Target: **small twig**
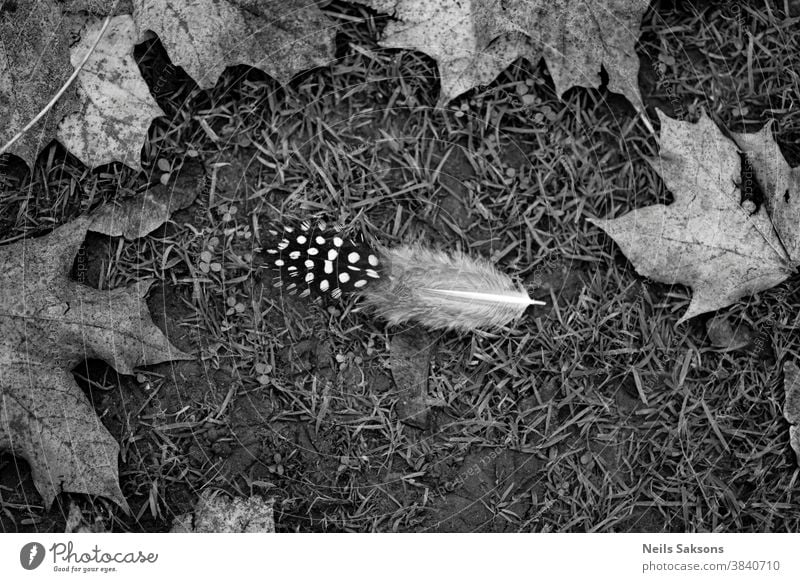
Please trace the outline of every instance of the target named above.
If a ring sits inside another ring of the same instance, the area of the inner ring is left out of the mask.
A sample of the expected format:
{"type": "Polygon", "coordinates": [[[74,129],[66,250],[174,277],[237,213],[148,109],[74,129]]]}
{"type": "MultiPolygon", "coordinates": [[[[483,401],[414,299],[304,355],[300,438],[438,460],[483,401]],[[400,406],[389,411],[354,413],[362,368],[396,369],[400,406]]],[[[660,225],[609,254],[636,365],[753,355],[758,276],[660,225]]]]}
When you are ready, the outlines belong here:
{"type": "Polygon", "coordinates": [[[8,142],[0,148],[0,155],[2,155],[17,141],[37,123],[41,120],[65,92],[74,81],[96,48],[104,34],[110,22],[111,14],[109,14],[105,20],[99,34],[94,43],[73,73],[58,92],[44,108],[38,113],[34,119],[21,130],[8,142]]]}

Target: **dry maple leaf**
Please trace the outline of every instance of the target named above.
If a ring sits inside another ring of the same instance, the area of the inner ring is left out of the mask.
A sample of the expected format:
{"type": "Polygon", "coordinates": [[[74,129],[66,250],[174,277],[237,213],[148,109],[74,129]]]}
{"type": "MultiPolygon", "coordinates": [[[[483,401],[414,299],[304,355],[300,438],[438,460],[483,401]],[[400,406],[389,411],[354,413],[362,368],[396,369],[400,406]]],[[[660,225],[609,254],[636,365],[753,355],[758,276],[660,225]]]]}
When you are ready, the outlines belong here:
{"type": "Polygon", "coordinates": [[[623,94],[640,110],[642,106],[637,80],[639,61],[634,49],[643,15],[649,4],[648,0],[608,0],[601,2],[581,0],[354,0],[381,12],[392,13],[397,20],[386,27],[380,45],[390,48],[409,48],[422,51],[438,61],[441,80],[440,105],[478,85],[489,83],[506,67],[521,56],[534,63],[544,56],[559,96],[572,86],[599,87],[601,67],[609,74],[609,90],[623,94]]]}
{"type": "MultiPolygon", "coordinates": [[[[486,23],[489,36],[512,32],[522,32],[530,38],[534,47],[541,47],[559,97],[574,85],[596,88],[600,86],[600,71],[603,66],[609,77],[608,87],[610,91],[623,94],[640,110],[642,106],[638,85],[639,61],[634,48],[640,32],[641,20],[649,4],[649,0],[607,0],[600,2],[588,0],[492,0],[491,20],[486,23]]],[[[534,62],[535,52],[524,56],[534,62]]]]}
{"type": "Polygon", "coordinates": [[[785,249],[791,257],[800,258],[800,168],[790,168],[772,135],[772,122],[771,120],[759,131],[752,134],[732,134],[734,139],[751,162],[755,173],[755,178],[761,186],[766,198],[765,202],[773,224],[781,236],[785,249]]]}
{"type": "MultiPolygon", "coordinates": [[[[41,149],[55,137],[88,166],[92,167],[119,160],[140,171],[140,153],[152,120],[164,114],[152,97],[133,58],[135,30],[130,16],[119,16],[114,18],[72,85],[37,125],[23,135],[9,150],[32,165],[41,149]]],[[[0,129],[0,145],[3,145],[41,112],[79,65],[99,34],[100,22],[68,11],[69,4],[62,13],[61,5],[48,0],[39,2],[28,0],[0,11],[0,99],[7,122],[0,129]],[[68,43],[74,33],[81,37],[71,49],[68,43]]]]}
{"type": "Polygon", "coordinates": [[[785,399],[783,413],[785,419],[790,423],[789,432],[790,445],[795,453],[798,465],[800,465],[800,368],[793,362],[786,361],[783,366],[784,376],[785,399]]]}
{"type": "Polygon", "coordinates": [[[205,187],[204,167],[199,162],[187,159],[182,166],[170,174],[170,180],[167,185],[158,184],[150,185],[142,195],[107,204],[94,212],[89,230],[114,237],[121,236],[129,240],[145,236],[166,222],[173,213],[192,204],[205,187]]]}
{"type": "Polygon", "coordinates": [[[167,51],[173,64],[183,67],[201,88],[212,88],[227,66],[244,64],[261,69],[283,84],[301,70],[326,64],[333,58],[335,25],[325,17],[315,3],[304,0],[193,0],[185,2],[172,2],[164,0],[133,0],[134,16],[141,40],[148,29],[157,34],[167,51]]]}
{"type": "Polygon", "coordinates": [[[86,358],[101,358],[122,374],[132,374],[135,367],[191,357],[172,346],[152,321],[143,298],[152,282],[145,281],[127,288],[101,291],[80,284],[69,277],[73,262],[92,219],[84,217],[59,228],[47,236],[0,247],[0,448],[25,459],[30,465],[35,485],[48,507],[59,492],[74,492],[105,496],[127,510],[127,503],[118,484],[118,444],[101,423],[86,397],[73,379],[71,369],[86,358]]]}
{"type": "MultiPolygon", "coordinates": [[[[21,0],[13,3],[3,1],[0,6],[0,147],[5,144],[34,118],[60,89],[72,72],[69,56],[69,27],[62,17],[57,4],[52,0],[21,0]]],[[[57,126],[63,115],[78,108],[74,90],[68,90],[48,113],[10,148],[9,152],[21,158],[29,165],[33,165],[40,150],[56,136],[57,126]]]]}
{"type": "Polygon", "coordinates": [[[240,498],[229,499],[219,493],[205,490],[201,495],[193,512],[181,515],[175,518],[171,533],[275,533],[273,510],[273,500],[267,500],[257,496],[252,496],[246,499],[240,498]]]}
{"type": "MultiPolygon", "coordinates": [[[[115,161],[120,161],[137,170],[141,170],[140,155],[152,120],[164,114],[151,95],[148,87],[142,78],[133,56],[135,41],[135,29],[132,17],[124,15],[112,18],[107,30],[79,74],[76,82],[79,86],[80,110],[64,118],[58,128],[58,138],[66,148],[90,168],[115,161]]],[[[77,67],[91,48],[101,29],[102,21],[90,20],[82,30],[80,40],[71,50],[72,65],[77,67]]]]}
{"type": "Polygon", "coordinates": [[[798,265],[797,256],[791,256],[786,250],[797,248],[798,227],[780,221],[773,226],[765,203],[752,215],[741,206],[741,160],[736,144],[725,136],[707,116],[703,115],[697,123],[676,121],[657,111],[661,120],[660,159],[651,163],[675,197],[671,205],[655,205],[635,210],[617,219],[589,221],[605,230],[616,242],[640,274],[668,284],[679,283],[693,287],[691,305],[678,322],[683,322],[694,316],[726,307],[743,297],[778,285],[793,274],[798,265]]]}
{"type": "Polygon", "coordinates": [[[441,404],[428,395],[428,386],[431,360],[437,349],[437,339],[431,334],[420,328],[403,329],[391,337],[389,356],[389,364],[399,397],[396,407],[396,412],[401,422],[424,429],[429,426],[432,407],[441,404]]]}

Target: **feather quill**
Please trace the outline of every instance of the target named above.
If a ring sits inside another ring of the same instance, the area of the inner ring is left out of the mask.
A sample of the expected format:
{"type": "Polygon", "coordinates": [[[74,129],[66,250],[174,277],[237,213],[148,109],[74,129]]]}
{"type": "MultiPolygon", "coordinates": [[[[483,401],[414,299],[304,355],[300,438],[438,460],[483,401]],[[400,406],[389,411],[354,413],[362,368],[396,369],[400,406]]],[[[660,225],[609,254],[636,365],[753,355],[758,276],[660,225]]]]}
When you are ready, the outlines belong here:
{"type": "Polygon", "coordinates": [[[417,323],[435,330],[454,330],[469,331],[482,328],[503,326],[520,317],[529,305],[545,305],[540,301],[532,300],[523,288],[485,259],[472,258],[460,252],[450,253],[433,250],[418,244],[389,248],[373,248],[364,242],[344,238],[339,229],[328,229],[323,225],[316,227],[304,222],[299,229],[284,226],[280,232],[272,231],[275,247],[266,251],[273,256],[272,265],[278,272],[277,286],[283,286],[291,293],[297,292],[302,296],[327,295],[336,299],[347,293],[357,293],[365,308],[390,324],[417,323]]]}

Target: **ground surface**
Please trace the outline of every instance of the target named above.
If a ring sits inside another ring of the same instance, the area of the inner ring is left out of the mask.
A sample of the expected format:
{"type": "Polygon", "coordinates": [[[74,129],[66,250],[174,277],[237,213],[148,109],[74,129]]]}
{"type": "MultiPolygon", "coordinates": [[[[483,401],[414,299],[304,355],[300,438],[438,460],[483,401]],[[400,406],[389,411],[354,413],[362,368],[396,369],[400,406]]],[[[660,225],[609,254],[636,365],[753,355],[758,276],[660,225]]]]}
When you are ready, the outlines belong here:
{"type": "MultiPolygon", "coordinates": [[[[780,362],[798,358],[800,278],[738,303],[720,313],[744,339],[736,349],[714,347],[706,334],[707,315],[677,326],[691,290],[645,281],[587,217],[615,216],[671,197],[644,157],[658,155],[653,138],[622,97],[574,88],[558,101],[545,65],[518,61],[488,87],[468,93],[445,109],[435,109],[439,81],[434,63],[420,52],[381,50],[374,42],[383,23],[367,11],[336,3],[327,10],[343,24],[335,64],[305,73],[285,89],[246,67],[228,71],[214,91],[203,93],[170,64],[157,40],[138,49],[139,65],[168,117],[155,122],[142,160],[155,181],[166,163],[203,162],[210,187],[159,231],[131,243],[91,234],[82,257],[86,283],[106,289],[151,276],[160,281],[147,302],[156,321],[178,348],[198,356],[197,360],[150,367],[134,377],[120,376],[102,362],[88,361],[74,371],[105,425],[121,443],[121,485],[134,513],[126,518],[102,500],[62,494],[49,512],[42,507],[24,461],[0,455],[0,528],[4,531],[63,531],[72,504],[96,530],[164,531],[208,489],[274,498],[277,531],[798,531],[800,524],[799,472],[787,441],[780,362]],[[267,223],[308,218],[338,222],[385,245],[422,239],[442,249],[462,249],[491,258],[548,303],[502,333],[442,334],[426,338],[432,348],[427,411],[407,411],[404,379],[393,375],[390,348],[398,333],[356,311],[355,305],[321,306],[286,296],[272,287],[258,243],[267,223]]],[[[696,119],[702,109],[733,131],[754,130],[773,116],[778,141],[792,166],[800,164],[799,21],[770,3],[658,4],[646,15],[638,51],[642,61],[640,84],[652,120],[655,106],[681,119],[696,119]]],[[[0,196],[0,240],[43,234],[106,200],[131,196],[146,180],[117,165],[90,173],[54,143],[43,151],[31,178],[9,167],[0,196]]]]}

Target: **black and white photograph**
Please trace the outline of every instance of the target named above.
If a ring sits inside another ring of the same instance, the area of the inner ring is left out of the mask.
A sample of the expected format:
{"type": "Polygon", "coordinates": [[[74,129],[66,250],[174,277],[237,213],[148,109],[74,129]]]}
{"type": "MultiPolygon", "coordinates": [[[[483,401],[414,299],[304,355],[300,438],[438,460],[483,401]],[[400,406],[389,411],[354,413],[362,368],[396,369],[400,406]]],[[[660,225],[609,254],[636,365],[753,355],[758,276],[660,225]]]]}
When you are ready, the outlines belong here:
{"type": "MultiPolygon", "coordinates": [[[[684,579],[789,580],[800,573],[786,535],[800,532],[800,0],[0,0],[0,535],[0,568],[12,580],[67,576],[122,580],[165,575],[205,579],[246,544],[296,568],[330,543],[349,550],[329,565],[331,580],[550,576],[521,551],[490,565],[505,548],[520,547],[570,573],[617,580],[684,579]],[[178,554],[199,560],[186,571],[169,564],[178,554]],[[589,546],[600,555],[596,567],[579,557],[589,546]],[[429,568],[414,548],[439,556],[429,568]]],[[[261,564],[263,576],[292,575],[261,564]]]]}

